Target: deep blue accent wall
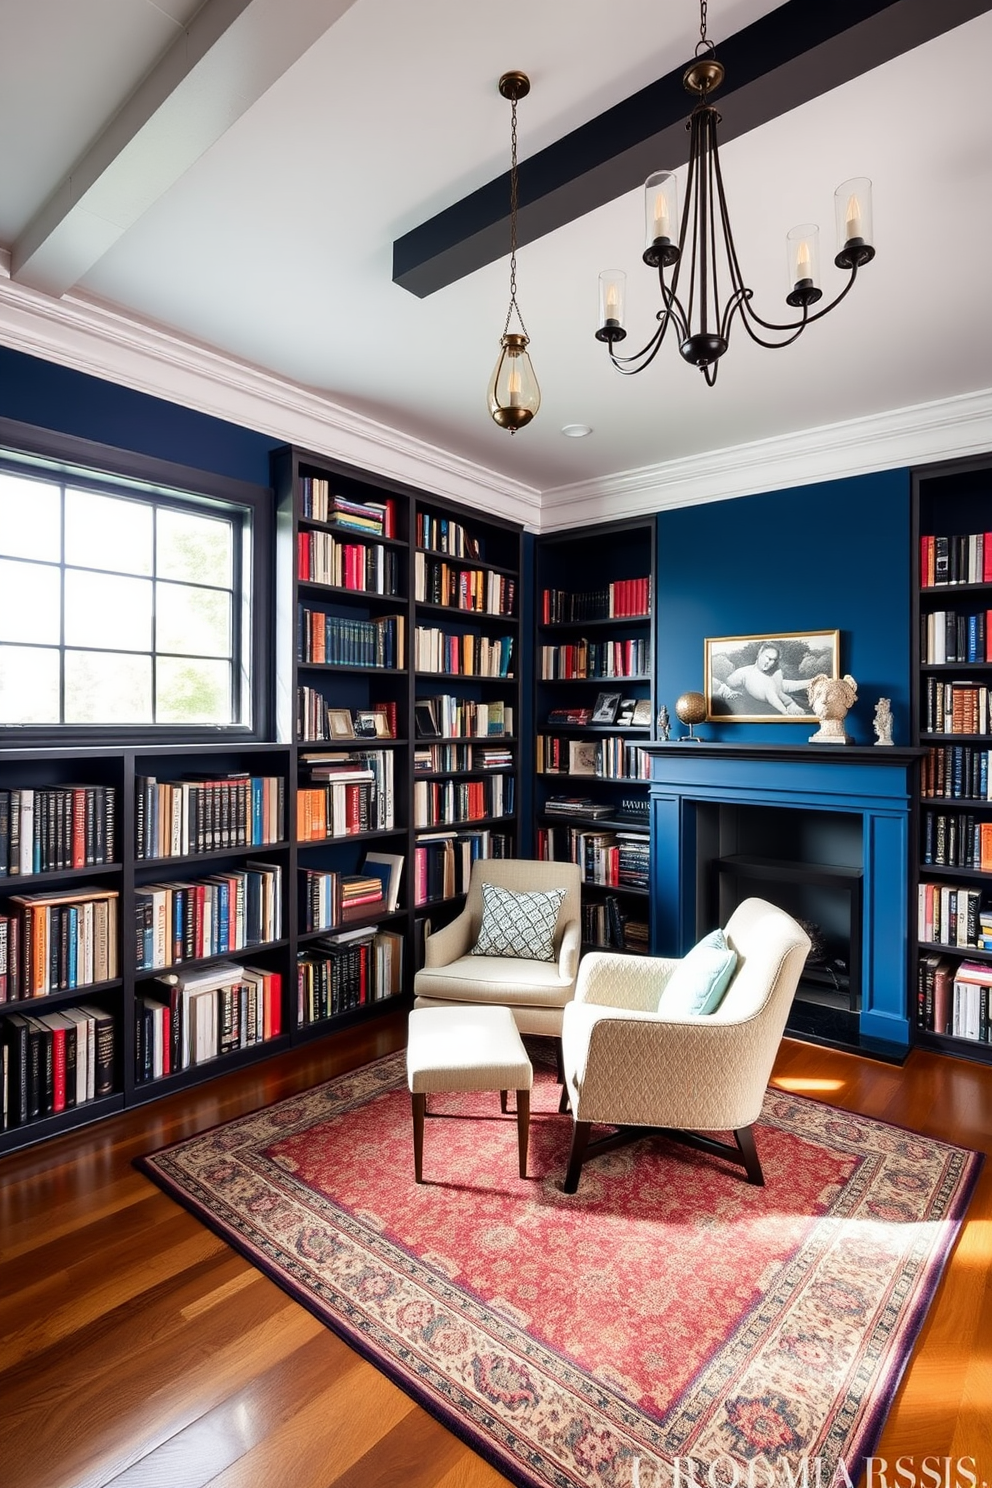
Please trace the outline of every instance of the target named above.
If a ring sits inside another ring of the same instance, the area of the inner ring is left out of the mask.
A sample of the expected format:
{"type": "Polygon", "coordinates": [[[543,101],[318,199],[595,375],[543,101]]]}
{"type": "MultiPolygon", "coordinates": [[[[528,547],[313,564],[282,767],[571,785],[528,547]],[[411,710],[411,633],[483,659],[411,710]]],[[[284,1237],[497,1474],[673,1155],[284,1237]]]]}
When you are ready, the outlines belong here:
{"type": "MultiPolygon", "coordinates": [[[[703,689],[705,637],[841,630],[841,672],[853,675],[859,686],[859,700],[848,717],[847,728],[859,744],[874,744],[873,709],[880,695],[892,698],[895,743],[910,743],[910,472],[897,470],[663,512],[658,517],[657,640],[659,703],[666,703],[673,720],[673,738],[681,731],[672,706],[682,691],[703,689]]],[[[812,725],[787,723],[733,724],[703,723],[698,731],[704,739],[801,745],[810,734],[812,725]]]]}
{"type": "Polygon", "coordinates": [[[269,452],[283,442],[149,395],[0,346],[0,416],[267,487],[270,483],[269,452]]]}

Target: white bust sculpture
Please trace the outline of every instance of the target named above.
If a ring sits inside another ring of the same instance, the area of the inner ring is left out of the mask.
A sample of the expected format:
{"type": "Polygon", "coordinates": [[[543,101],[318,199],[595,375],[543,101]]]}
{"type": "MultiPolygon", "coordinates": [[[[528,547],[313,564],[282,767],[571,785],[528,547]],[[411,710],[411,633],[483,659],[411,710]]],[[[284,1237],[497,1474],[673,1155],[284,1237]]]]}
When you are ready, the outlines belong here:
{"type": "Polygon", "coordinates": [[[820,721],[820,727],[816,733],[810,736],[809,742],[840,744],[853,743],[853,739],[844,730],[844,720],[847,713],[857,699],[857,684],[854,678],[848,674],[841,678],[832,678],[825,674],[818,674],[808,683],[808,694],[811,710],[820,721]]]}
{"type": "Polygon", "coordinates": [[[874,729],[876,736],[876,746],[893,746],[892,734],[893,728],[893,722],[890,699],[882,696],[876,704],[874,718],[874,729]]]}

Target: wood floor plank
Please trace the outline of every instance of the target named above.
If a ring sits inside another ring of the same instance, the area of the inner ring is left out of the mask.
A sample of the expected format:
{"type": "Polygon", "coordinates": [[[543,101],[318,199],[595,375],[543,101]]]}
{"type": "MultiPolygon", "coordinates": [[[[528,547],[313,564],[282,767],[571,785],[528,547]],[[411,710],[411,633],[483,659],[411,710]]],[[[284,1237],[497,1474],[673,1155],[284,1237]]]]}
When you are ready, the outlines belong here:
{"type": "MultiPolygon", "coordinates": [[[[132,1167],[133,1158],[293,1093],[402,1046],[407,1021],[400,1015],[325,1041],[0,1160],[0,1485],[4,1488],[218,1488],[390,1488],[492,1488],[504,1478],[132,1167]]],[[[962,1232],[876,1449],[893,1462],[897,1455],[977,1457],[979,1485],[992,1477],[992,1162],[979,1181],[962,1232]]],[[[776,1062],[776,1080],[785,1089],[992,1153],[992,1068],[923,1051],[913,1053],[903,1068],[786,1039],[776,1062]]]]}

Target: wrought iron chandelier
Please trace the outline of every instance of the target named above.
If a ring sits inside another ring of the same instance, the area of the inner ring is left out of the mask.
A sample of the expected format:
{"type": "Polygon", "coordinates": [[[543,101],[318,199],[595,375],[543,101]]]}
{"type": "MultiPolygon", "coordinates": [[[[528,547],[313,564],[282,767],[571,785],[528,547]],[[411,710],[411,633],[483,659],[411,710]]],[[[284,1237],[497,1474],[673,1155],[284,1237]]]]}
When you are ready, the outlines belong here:
{"type": "Polygon", "coordinates": [[[824,293],[819,286],[819,228],[814,223],[794,227],[787,235],[789,306],[802,312],[793,322],[779,323],[763,319],[752,307],[753,291],[745,285],[731,227],[718,151],[717,128],[721,116],[709,100],[726,76],[706,32],[707,0],[700,0],[700,39],[682,81],[686,90],[699,98],[687,122],[690,144],[685,203],[679,224],[677,177],[670,171],[656,171],[645,183],[646,245],[642,260],[658,271],[662,302],[656,331],[640,352],[619,357],[614,349],[627,335],[624,325],[625,273],[609,269],[600,275],[600,324],[595,337],[606,344],[613,364],[622,374],[632,375],[651,365],[671,325],[683,359],[701,370],[709,387],[715,383],[720,359],[727,351],[735,315],[756,343],[771,350],[787,346],[844,299],[862,267],[872,260],[871,182],[865,177],[848,180],[835,190],[836,266],[849,272],[848,280],[830,303],[810,314],[824,293]],[[720,274],[725,272],[730,288],[722,305],[720,274]],[[678,240],[671,237],[678,223],[678,240]]]}
{"type": "Polygon", "coordinates": [[[514,433],[532,420],[540,405],[540,391],[527,348],[529,340],[516,297],[517,206],[518,202],[517,171],[517,102],[530,92],[530,81],[524,73],[513,71],[501,75],[498,85],[500,94],[511,102],[510,236],[511,240],[509,288],[510,298],[498,359],[489,384],[488,399],[491,416],[498,426],[514,433]],[[521,332],[509,332],[510,322],[515,312],[521,332]]]}

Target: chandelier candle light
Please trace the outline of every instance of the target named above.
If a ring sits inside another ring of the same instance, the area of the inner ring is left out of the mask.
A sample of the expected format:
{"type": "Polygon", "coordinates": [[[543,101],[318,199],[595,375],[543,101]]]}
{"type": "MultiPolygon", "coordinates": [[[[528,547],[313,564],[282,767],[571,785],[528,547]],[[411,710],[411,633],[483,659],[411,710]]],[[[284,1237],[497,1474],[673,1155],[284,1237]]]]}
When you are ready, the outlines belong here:
{"type": "Polygon", "coordinates": [[[730,222],[718,152],[717,125],[721,117],[708,98],[723,82],[725,73],[706,34],[706,0],[700,0],[700,36],[695,55],[682,80],[686,90],[700,98],[689,118],[690,145],[685,204],[679,224],[678,182],[673,172],[657,171],[646,181],[646,243],[643,262],[658,270],[662,304],[655,333],[641,350],[629,356],[616,356],[615,346],[627,337],[623,322],[626,274],[615,269],[600,274],[600,324],[595,337],[606,344],[614,366],[628,376],[651,364],[672,322],[683,359],[701,370],[709,387],[715,383],[719,361],[728,348],[733,318],[737,314],[751,338],[764,348],[777,349],[795,342],[806,326],[823,317],[845,297],[853,285],[859,268],[872,260],[871,182],[865,177],[845,181],[835,192],[837,247],[834,263],[849,274],[848,281],[830,303],[811,315],[823,292],[819,286],[819,229],[814,223],[794,227],[787,235],[788,273],[787,305],[802,312],[798,319],[784,324],[763,320],[752,307],[753,291],[744,284],[730,222]],[[719,272],[725,271],[731,289],[722,307],[719,272]],[[678,293],[688,275],[687,297],[678,293]],[[761,332],[772,332],[777,339],[766,339],[761,332]],[[665,280],[665,269],[672,270],[670,283],[665,280]]]}
{"type": "Polygon", "coordinates": [[[511,238],[510,267],[510,299],[497,362],[488,389],[489,410],[495,423],[513,434],[532,420],[540,405],[540,391],[527,348],[529,340],[516,297],[517,206],[518,202],[517,169],[517,102],[530,92],[530,81],[524,73],[514,71],[502,74],[498,85],[501,95],[512,103],[511,135],[510,216],[511,238]],[[510,322],[515,312],[521,332],[510,332],[510,322]]]}

